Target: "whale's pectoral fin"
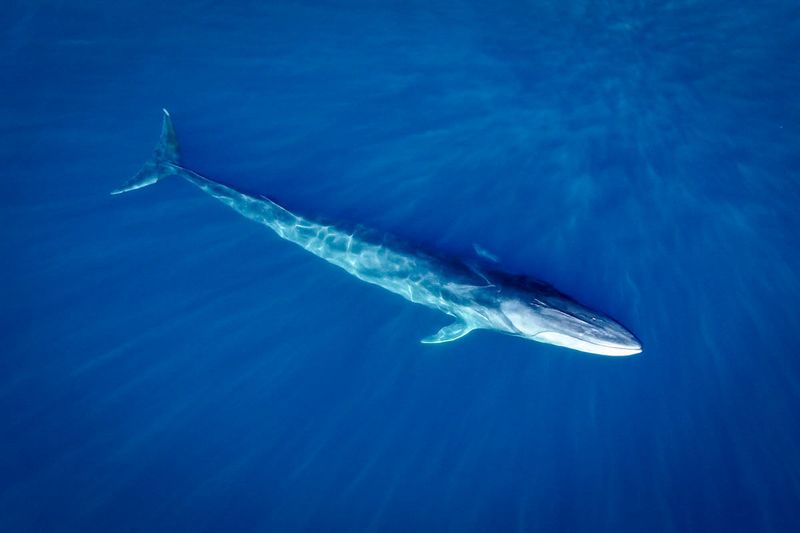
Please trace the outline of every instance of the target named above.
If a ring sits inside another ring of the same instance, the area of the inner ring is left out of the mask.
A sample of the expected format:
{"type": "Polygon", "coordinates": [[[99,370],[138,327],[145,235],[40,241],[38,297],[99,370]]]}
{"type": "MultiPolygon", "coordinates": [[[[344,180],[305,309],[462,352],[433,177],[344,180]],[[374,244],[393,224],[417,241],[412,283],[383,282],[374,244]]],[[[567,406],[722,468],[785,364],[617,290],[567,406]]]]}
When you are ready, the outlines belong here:
{"type": "Polygon", "coordinates": [[[456,340],[464,336],[474,329],[462,321],[458,321],[441,329],[435,334],[421,340],[421,342],[427,344],[443,343],[456,340]]]}

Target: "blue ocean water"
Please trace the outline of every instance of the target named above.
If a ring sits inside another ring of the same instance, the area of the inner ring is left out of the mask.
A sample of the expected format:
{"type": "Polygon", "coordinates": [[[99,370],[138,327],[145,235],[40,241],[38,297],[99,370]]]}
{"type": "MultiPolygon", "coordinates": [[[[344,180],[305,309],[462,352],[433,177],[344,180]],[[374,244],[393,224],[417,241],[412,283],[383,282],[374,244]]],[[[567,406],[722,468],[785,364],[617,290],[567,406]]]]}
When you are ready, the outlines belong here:
{"type": "Polygon", "coordinates": [[[335,2],[65,2],[6,2],[0,17],[0,211],[2,275],[0,286],[0,531],[792,531],[800,527],[800,144],[800,6],[793,1],[335,2]],[[137,171],[157,141],[162,106],[172,111],[187,166],[230,185],[268,195],[300,213],[369,226],[428,248],[469,256],[475,243],[499,257],[504,269],[534,276],[619,319],[643,341],[644,354],[629,358],[602,358],[482,331],[438,347],[418,343],[447,323],[447,318],[350,277],[176,180],[121,196],[107,194],[137,171]]]}

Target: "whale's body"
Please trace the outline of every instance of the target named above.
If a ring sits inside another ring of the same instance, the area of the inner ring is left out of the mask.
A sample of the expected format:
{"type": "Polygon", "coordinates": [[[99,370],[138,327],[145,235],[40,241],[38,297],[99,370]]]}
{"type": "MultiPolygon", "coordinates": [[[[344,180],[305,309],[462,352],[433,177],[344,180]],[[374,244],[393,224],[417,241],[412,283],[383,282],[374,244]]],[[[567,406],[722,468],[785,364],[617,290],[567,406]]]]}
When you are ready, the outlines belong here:
{"type": "Polygon", "coordinates": [[[440,343],[455,340],[476,329],[487,329],[596,354],[609,355],[631,355],[641,352],[641,346],[632,334],[610,318],[590,310],[546,284],[521,276],[514,276],[494,270],[444,258],[406,245],[388,236],[379,236],[366,230],[346,231],[336,226],[317,222],[297,215],[265,197],[248,194],[198,174],[179,165],[177,142],[169,114],[165,111],[161,140],[152,158],[132,180],[111,194],[117,194],[140,188],[172,176],[181,177],[242,215],[271,229],[280,237],[296,244],[363,281],[379,286],[408,300],[440,311],[455,318],[454,322],[421,341],[425,343],[440,343]]]}

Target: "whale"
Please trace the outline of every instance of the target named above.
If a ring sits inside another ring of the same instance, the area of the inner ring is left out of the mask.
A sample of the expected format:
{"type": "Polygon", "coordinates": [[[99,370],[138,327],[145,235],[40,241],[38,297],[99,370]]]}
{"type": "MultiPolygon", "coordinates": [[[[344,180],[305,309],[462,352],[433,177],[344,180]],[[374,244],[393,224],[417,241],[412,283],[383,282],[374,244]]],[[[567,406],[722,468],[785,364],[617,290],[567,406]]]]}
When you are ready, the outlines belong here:
{"type": "Polygon", "coordinates": [[[110,193],[116,195],[140,189],[169,178],[183,179],[247,218],[270,229],[281,238],[291,242],[364,282],[378,286],[411,302],[431,308],[451,317],[451,322],[432,334],[421,339],[426,345],[452,342],[476,330],[486,330],[586,353],[608,356],[631,356],[642,352],[642,344],[629,330],[605,314],[592,310],[546,283],[527,276],[503,271],[494,261],[496,257],[478,248],[482,262],[458,259],[410,245],[394,237],[363,228],[351,229],[298,215],[265,196],[247,193],[198,173],[182,165],[175,128],[169,112],[164,109],[161,136],[151,157],[133,178],[110,193]]]}

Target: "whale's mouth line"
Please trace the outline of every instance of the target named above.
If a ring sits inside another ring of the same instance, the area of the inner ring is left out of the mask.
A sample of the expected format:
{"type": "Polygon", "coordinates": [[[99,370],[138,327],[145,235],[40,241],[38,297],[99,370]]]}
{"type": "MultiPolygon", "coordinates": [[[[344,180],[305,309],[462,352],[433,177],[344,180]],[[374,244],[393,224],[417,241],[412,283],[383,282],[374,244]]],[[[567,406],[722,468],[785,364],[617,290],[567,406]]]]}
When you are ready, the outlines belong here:
{"type": "Polygon", "coordinates": [[[641,346],[638,342],[634,345],[621,344],[612,342],[607,342],[597,341],[582,339],[575,339],[577,340],[591,344],[600,347],[617,349],[630,350],[641,350],[641,346]]]}
{"type": "Polygon", "coordinates": [[[602,349],[612,350],[626,353],[620,355],[634,355],[642,352],[642,347],[638,344],[634,346],[630,345],[612,344],[605,344],[589,341],[582,341],[602,349]]]}
{"type": "Polygon", "coordinates": [[[533,339],[554,344],[564,347],[595,354],[614,356],[625,356],[634,355],[642,352],[641,344],[637,342],[630,344],[624,344],[585,339],[551,330],[541,332],[533,336],[533,339]]]}
{"type": "Polygon", "coordinates": [[[588,341],[581,341],[598,349],[597,353],[617,352],[621,355],[634,355],[642,352],[642,348],[639,346],[633,346],[609,344],[604,344],[588,341]]]}

